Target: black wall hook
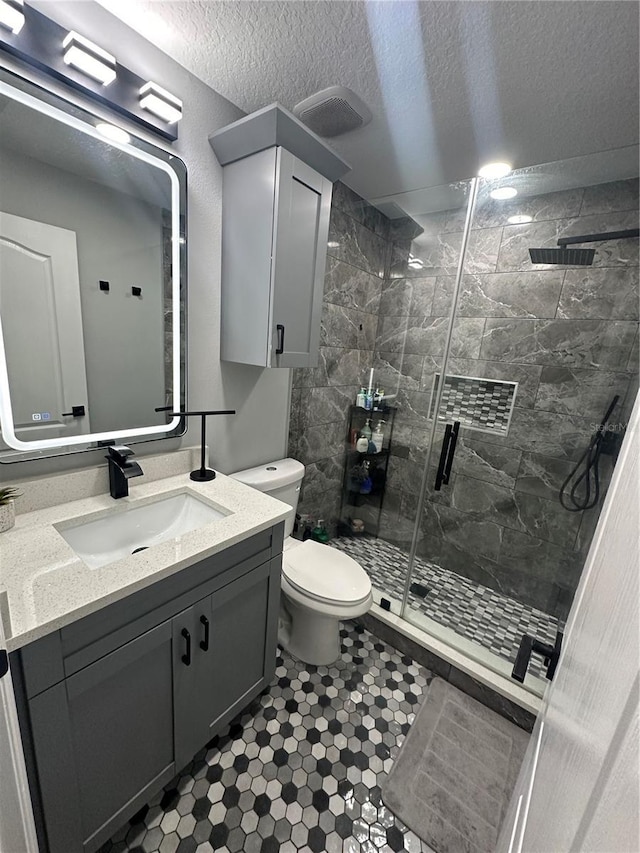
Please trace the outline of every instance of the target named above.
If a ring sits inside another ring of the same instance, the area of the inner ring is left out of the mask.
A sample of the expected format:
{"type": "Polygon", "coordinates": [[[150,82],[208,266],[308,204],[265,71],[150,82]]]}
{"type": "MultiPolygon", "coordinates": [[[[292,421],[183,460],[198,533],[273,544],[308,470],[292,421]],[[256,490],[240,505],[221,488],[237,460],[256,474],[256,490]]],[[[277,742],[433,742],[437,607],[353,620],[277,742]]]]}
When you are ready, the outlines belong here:
{"type": "Polygon", "coordinates": [[[195,481],[200,482],[209,481],[215,479],[216,473],[211,469],[206,468],[205,463],[206,429],[206,417],[213,415],[232,415],[236,414],[236,410],[206,410],[189,412],[185,411],[174,412],[170,406],[154,408],[156,412],[170,412],[171,416],[188,417],[201,417],[201,463],[200,468],[195,470],[190,473],[190,478],[195,481]]]}

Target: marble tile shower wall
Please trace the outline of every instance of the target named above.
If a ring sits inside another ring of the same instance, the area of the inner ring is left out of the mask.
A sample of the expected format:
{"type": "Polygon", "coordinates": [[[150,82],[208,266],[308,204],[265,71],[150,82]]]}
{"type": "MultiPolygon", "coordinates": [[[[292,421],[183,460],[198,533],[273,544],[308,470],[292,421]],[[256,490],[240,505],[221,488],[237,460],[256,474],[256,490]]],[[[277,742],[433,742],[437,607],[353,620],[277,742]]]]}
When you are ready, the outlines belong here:
{"type": "Polygon", "coordinates": [[[406,261],[411,238],[419,229],[411,219],[392,221],[343,184],[338,182],[334,187],[330,226],[321,333],[319,366],[314,369],[294,369],[288,453],[305,464],[306,470],[299,505],[299,512],[309,514],[314,520],[323,517],[332,533],[339,515],[342,484],[348,411],[361,384],[367,381],[374,358],[381,294],[392,254],[399,258],[403,250],[406,261]]]}
{"type": "MultiPolygon", "coordinates": [[[[529,260],[528,247],[554,245],[558,237],[638,227],[638,181],[632,180],[565,191],[508,203],[482,204],[475,215],[452,344],[449,373],[519,382],[516,407],[507,437],[462,430],[450,488],[427,496],[418,553],[426,559],[562,618],[568,610],[601,507],[573,514],[562,509],[557,498],[559,487],[583,452],[614,394],[621,396],[612,420],[625,423],[638,387],[638,240],[599,242],[593,267],[534,267],[529,260]],[[534,221],[525,225],[504,225],[512,213],[530,214],[534,221]]],[[[440,369],[465,212],[434,214],[418,242],[425,267],[416,277],[395,250],[379,297],[379,319],[373,359],[377,382],[398,391],[398,409],[381,536],[405,548],[409,544],[428,439],[428,411],[434,373],[440,369]]],[[[611,457],[603,458],[602,472],[606,482],[612,471],[611,457]]]]}

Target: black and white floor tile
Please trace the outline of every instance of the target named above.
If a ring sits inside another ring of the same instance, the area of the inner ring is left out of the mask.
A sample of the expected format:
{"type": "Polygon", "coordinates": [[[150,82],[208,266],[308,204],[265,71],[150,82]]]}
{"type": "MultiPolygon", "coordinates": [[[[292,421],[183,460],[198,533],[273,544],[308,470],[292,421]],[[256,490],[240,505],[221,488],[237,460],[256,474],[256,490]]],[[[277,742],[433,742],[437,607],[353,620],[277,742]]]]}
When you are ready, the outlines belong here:
{"type": "MultiPolygon", "coordinates": [[[[412,580],[429,589],[425,597],[415,594],[410,595],[409,606],[462,636],[472,640],[507,661],[514,662],[522,635],[527,633],[553,645],[559,625],[556,618],[445,569],[416,557],[412,580]]],[[[365,568],[379,594],[398,601],[402,600],[408,564],[408,555],[396,546],[376,538],[337,537],[329,543],[349,554],[365,568]]],[[[529,673],[541,676],[544,668],[542,659],[534,655],[529,666],[529,673]]]]}
{"type": "Polygon", "coordinates": [[[381,800],[381,784],[406,736],[422,697],[433,675],[359,627],[348,623],[342,628],[342,657],[329,667],[304,665],[280,650],[275,678],[269,691],[256,700],[201,752],[152,804],[143,808],[99,853],[321,853],[393,853],[432,853],[431,849],[394,817],[381,800]]]}

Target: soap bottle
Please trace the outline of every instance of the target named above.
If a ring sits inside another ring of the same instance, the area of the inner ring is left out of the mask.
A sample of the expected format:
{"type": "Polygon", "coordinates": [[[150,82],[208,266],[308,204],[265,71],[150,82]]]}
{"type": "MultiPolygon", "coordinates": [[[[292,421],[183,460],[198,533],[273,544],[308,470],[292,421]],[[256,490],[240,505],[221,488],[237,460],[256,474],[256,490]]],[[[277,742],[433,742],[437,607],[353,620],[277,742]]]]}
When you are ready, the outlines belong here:
{"type": "Polygon", "coordinates": [[[324,526],[324,519],[318,519],[317,526],[313,530],[311,535],[314,540],[323,543],[327,543],[329,539],[328,534],[324,526]]]}
{"type": "Polygon", "coordinates": [[[366,389],[363,387],[361,387],[357,395],[356,400],[356,406],[361,408],[365,408],[366,398],[366,389]]]}
{"type": "Polygon", "coordinates": [[[366,421],[364,426],[360,432],[361,437],[366,438],[368,442],[372,440],[372,434],[371,421],[370,419],[366,421]]]}
{"type": "Polygon", "coordinates": [[[381,419],[377,424],[372,434],[372,440],[376,448],[376,452],[379,453],[383,450],[384,442],[384,429],[385,421],[381,419]]]}

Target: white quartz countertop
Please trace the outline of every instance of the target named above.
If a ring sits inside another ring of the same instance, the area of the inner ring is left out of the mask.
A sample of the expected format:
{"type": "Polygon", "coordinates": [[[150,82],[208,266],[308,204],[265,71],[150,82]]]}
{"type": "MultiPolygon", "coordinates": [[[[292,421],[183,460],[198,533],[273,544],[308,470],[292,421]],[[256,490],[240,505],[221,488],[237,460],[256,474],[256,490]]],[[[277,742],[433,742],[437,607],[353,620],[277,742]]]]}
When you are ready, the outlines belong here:
{"type": "Polygon", "coordinates": [[[188,473],[140,484],[130,482],[130,496],[115,500],[107,494],[74,501],[16,516],[15,528],[0,534],[0,612],[8,651],[14,650],[122,598],[144,588],[283,520],[291,510],[289,506],[222,474],[206,484],[190,480],[188,473]],[[128,507],[150,503],[159,498],[187,492],[224,512],[225,516],[195,530],[99,568],[89,568],[76,554],[54,525],[90,520],[123,511],[128,507]]]}

